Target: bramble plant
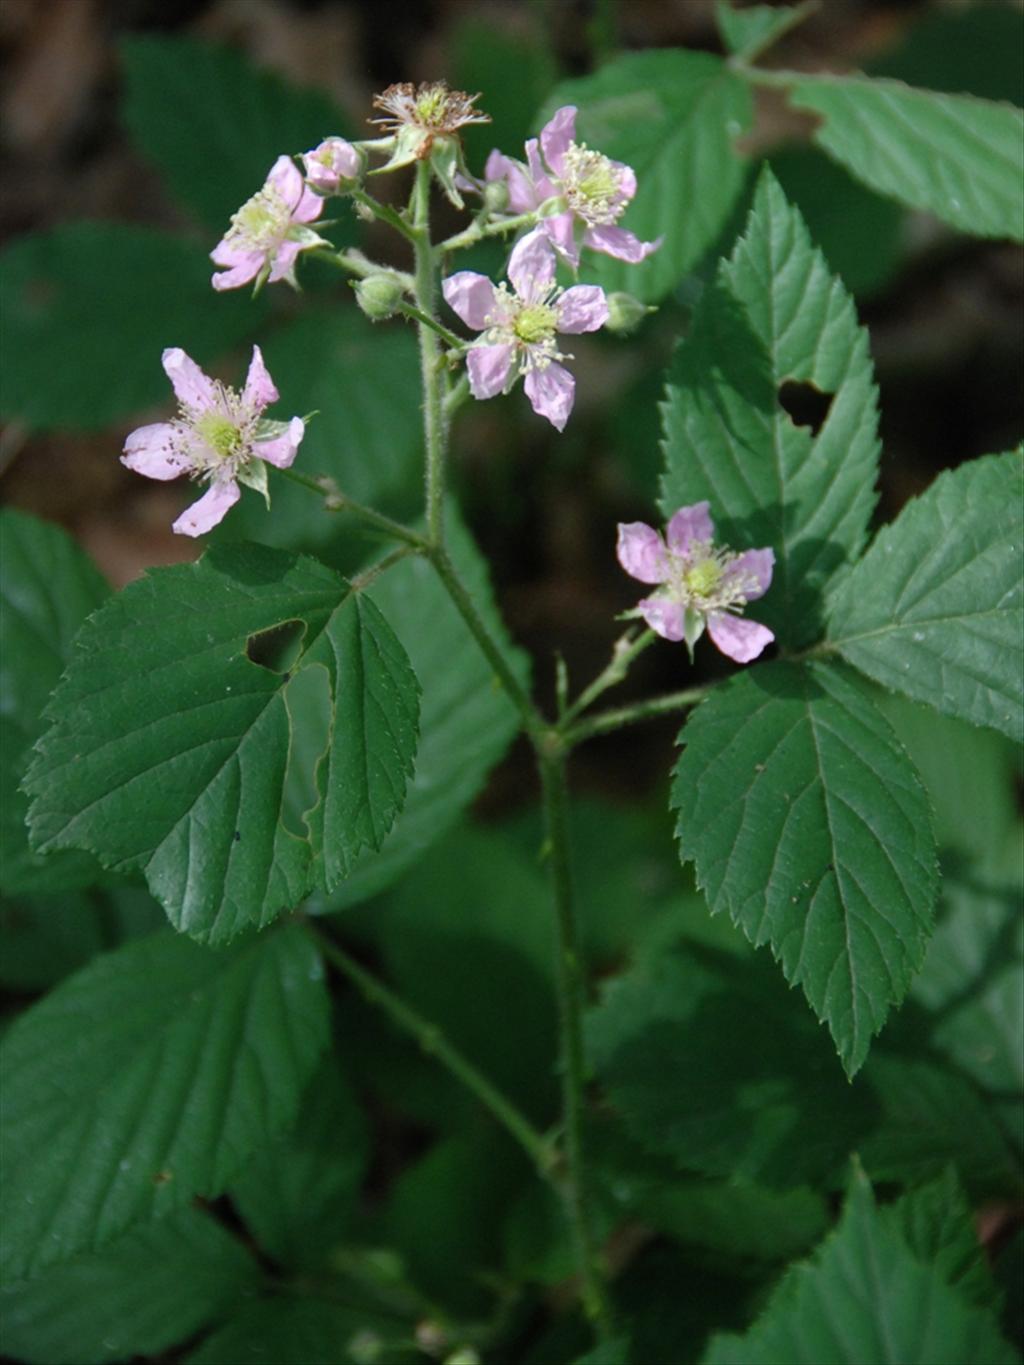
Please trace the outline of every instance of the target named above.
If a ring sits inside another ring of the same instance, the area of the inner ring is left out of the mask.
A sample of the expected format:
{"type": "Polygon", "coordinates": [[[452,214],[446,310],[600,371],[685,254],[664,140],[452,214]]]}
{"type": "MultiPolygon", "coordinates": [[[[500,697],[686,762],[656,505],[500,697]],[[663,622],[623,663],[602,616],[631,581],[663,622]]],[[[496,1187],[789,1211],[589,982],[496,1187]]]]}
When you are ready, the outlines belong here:
{"type": "MultiPolygon", "coordinates": [[[[816,143],[878,193],[982,236],[1022,238],[1019,109],[862,76],[809,75],[754,65],[809,9],[721,7],[725,59],[681,50],[625,54],[551,92],[527,141],[473,163],[463,132],[487,123],[487,99],[436,83],[392,85],[375,99],[373,136],[361,140],[277,85],[262,87],[278,143],[261,187],[231,212],[232,157],[213,181],[156,115],[170,81],[260,82],[229,56],[158,38],[128,45],[129,125],[219,241],[211,280],[188,245],[124,230],[119,278],[157,268],[168,307],[147,309],[145,366],[55,420],[88,425],[162,405],[126,437],[121,461],[139,476],[200,486],[173,531],[212,539],[196,562],[153,569],[115,594],[65,532],[13,509],[3,513],[5,890],[17,898],[10,984],[43,993],[3,1037],[5,1353],[21,1361],[112,1361],[167,1352],[193,1362],[677,1362],[1011,1362],[1004,1262],[985,1256],[971,1214],[1020,1200],[1021,969],[1010,767],[1022,735],[1022,452],[991,453],[943,473],[873,536],[879,405],[868,342],[850,296],[767,164],[743,206],[753,88],[768,84],[817,117],[816,143]],[[536,430],[572,431],[575,338],[606,331],[621,348],[712,249],[719,249],[664,378],[658,511],[607,529],[607,553],[645,593],[608,632],[609,664],[580,688],[559,662],[554,709],[536,702],[529,661],[509,636],[449,480],[451,430],[477,403],[523,405],[536,430]],[[569,759],[593,738],[669,715],[681,721],[670,803],[683,871],[646,891],[668,840],[592,801],[570,808],[569,759]],[[530,745],[542,806],[504,833],[458,821],[516,734],[530,745]],[[312,283],[233,389],[205,371],[310,273],[312,283]],[[674,650],[680,688],[612,706],[606,697],[648,649],[674,650]],[[372,1131],[395,1111],[402,1162],[365,1197],[372,1131]],[[799,425],[779,400],[788,383],[827,398],[820,425],[799,425]],[[423,486],[416,510],[394,495],[413,459],[423,486]],[[723,665],[695,684],[687,671],[713,644],[723,665]],[[395,255],[354,244],[366,222],[395,255]],[[328,551],[336,523],[355,549],[328,551]],[[547,877],[547,920],[533,914],[547,877]]],[[[28,359],[52,345],[16,291],[10,397],[23,421],[40,423],[28,359]]],[[[96,229],[58,230],[33,251],[89,291],[96,229]]],[[[13,291],[38,268],[15,247],[7,262],[13,291]]]]}

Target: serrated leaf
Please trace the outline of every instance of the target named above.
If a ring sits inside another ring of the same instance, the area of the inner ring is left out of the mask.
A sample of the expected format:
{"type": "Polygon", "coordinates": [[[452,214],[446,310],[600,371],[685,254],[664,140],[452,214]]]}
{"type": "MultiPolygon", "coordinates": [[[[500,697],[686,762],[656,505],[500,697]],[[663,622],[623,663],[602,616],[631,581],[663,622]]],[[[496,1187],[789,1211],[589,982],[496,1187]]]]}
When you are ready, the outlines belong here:
{"type": "Polygon", "coordinates": [[[931,929],[937,870],[928,799],[909,757],[853,676],[824,665],[774,664],[734,678],[696,710],[683,732],[684,752],[676,768],[673,795],[681,857],[694,860],[713,913],[725,911],[755,945],[769,943],[789,982],[801,985],[818,1018],[827,1023],[848,1075],[858,1071],[891,1006],[901,1000],[921,963],[931,929]]]}
{"type": "Polygon", "coordinates": [[[1011,106],[974,98],[913,89],[899,81],[833,77],[797,77],[788,99],[793,107],[818,113],[824,120],[814,132],[814,141],[869,186],[914,208],[934,213],[952,226],[978,236],[1024,239],[1024,180],[1021,175],[1021,147],[1024,142],[1024,112],[1011,106]]]}
{"type": "Polygon", "coordinates": [[[781,6],[761,4],[749,5],[737,10],[728,0],[718,0],[715,6],[715,19],[724,44],[730,53],[749,62],[753,61],[787,32],[817,8],[813,1],[793,6],[781,6]]]}
{"type": "Polygon", "coordinates": [[[948,1169],[939,1179],[909,1191],[891,1206],[880,1211],[880,1217],[889,1224],[919,1260],[929,1264],[969,1301],[983,1307],[997,1307],[999,1296],[974,1221],[971,1208],[952,1170],[948,1169]]]}
{"type": "Polygon", "coordinates": [[[108,586],[92,562],[64,531],[22,512],[6,509],[0,512],[0,786],[2,813],[0,820],[0,882],[5,893],[60,891],[91,884],[99,871],[94,859],[74,852],[42,857],[29,847],[25,823],[29,803],[20,788],[33,743],[42,730],[41,709],[43,701],[58,682],[68,658],[75,633],[88,615],[110,594],[108,586]]]}
{"type": "Polygon", "coordinates": [[[320,960],[309,939],[299,929],[284,929],[214,953],[168,931],[128,945],[93,962],[19,1017],[0,1045],[4,1100],[3,1266],[8,1277],[19,1278],[108,1243],[131,1226],[161,1218],[198,1195],[218,1195],[260,1144],[291,1122],[327,1037],[328,1005],[320,960]]]}
{"type": "MultiPolygon", "coordinates": [[[[320,908],[341,909],[379,892],[415,863],[425,850],[451,828],[518,731],[518,715],[475,640],[428,563],[410,557],[369,587],[367,594],[383,612],[408,653],[423,691],[416,768],[402,813],[378,853],[363,852],[347,878],[320,908]]],[[[480,614],[522,684],[528,688],[529,664],[526,655],[512,644],[495,602],[486,564],[452,506],[448,516],[448,551],[480,614]]]]}
{"type": "Polygon", "coordinates": [[[962,1365],[966,1361],[984,1361],[988,1365],[1014,1365],[1018,1356],[1002,1338],[994,1317],[960,1297],[939,1269],[918,1259],[888,1220],[877,1210],[868,1180],[859,1174],[853,1181],[840,1224],[808,1263],[793,1268],[774,1292],[760,1318],[745,1335],[715,1336],[703,1359],[704,1365],[796,1365],[829,1365],[852,1361],[876,1362],[880,1365],[962,1365]]]}
{"type": "Polygon", "coordinates": [[[303,153],[331,134],[344,134],[348,121],[325,92],[292,85],[235,50],[179,36],[134,36],[121,42],[124,78],[123,119],[136,145],[161,170],[174,194],[210,229],[220,234],[227,229],[231,214],[259,190],[278,155],[303,153]]]}
{"type": "Polygon", "coordinates": [[[587,275],[609,290],[626,290],[647,303],[656,303],[672,290],[685,273],[697,265],[724,229],[745,182],[746,164],[733,144],[753,123],[750,91],[722,60],[709,54],[678,50],[623,54],[603,66],[596,74],[561,83],[545,103],[545,117],[567,103],[579,106],[578,136],[587,145],[634,168],[639,190],[620,224],[644,240],[664,239],[661,248],[640,265],[626,264],[594,252],[586,252],[587,275]]]}
{"type": "MultiPolygon", "coordinates": [[[[210,287],[210,263],[201,247],[150,228],[126,224],[74,223],[20,239],[3,253],[0,275],[0,339],[5,359],[2,412],[32,429],[96,430],[167,398],[167,382],[159,363],[162,349],[171,344],[183,347],[201,364],[211,361],[250,334],[265,314],[265,304],[241,298],[218,298],[210,287]]],[[[112,442],[111,461],[118,454],[112,442]]]]}
{"type": "Polygon", "coordinates": [[[73,1361],[81,1365],[99,1365],[132,1357],[156,1355],[186,1339],[260,1285],[260,1269],[245,1248],[208,1215],[188,1207],[159,1221],[132,1231],[99,1252],[76,1257],[62,1265],[46,1269],[34,1279],[5,1284],[0,1290],[0,1306],[4,1312],[4,1351],[31,1365],[50,1365],[73,1361]]]}
{"type": "Polygon", "coordinates": [[[720,540],[738,549],[769,545],[775,552],[775,575],[767,598],[757,604],[756,616],[771,626],[779,638],[795,648],[813,641],[820,632],[823,590],[833,575],[862,549],[875,496],[873,489],[878,457],[877,398],[865,331],[858,326],[853,303],[808,236],[800,215],[787,201],[769,168],[762,172],[745,232],[702,299],[692,330],[670,368],[662,414],[665,467],[660,502],[667,518],[680,507],[708,498],[720,540]],[[778,398],[785,383],[809,386],[832,399],[818,433],[792,420],[778,398]]]}
{"type": "Polygon", "coordinates": [[[265,925],[306,895],[314,853],[328,887],[336,884],[363,847],[379,847],[402,804],[417,744],[418,686],[404,650],[374,603],[316,561],[259,546],[234,545],[213,548],[196,564],[155,570],[114,597],[82,628],[67,675],[50,704],[51,727],[41,741],[26,786],[35,799],[29,817],[38,848],[88,847],[110,868],[139,868],[176,927],[208,942],[226,941],[249,925],[265,925]],[[255,663],[246,651],[263,636],[298,622],[303,650],[288,673],[255,663]]]}
{"type": "Polygon", "coordinates": [[[837,591],[829,611],[829,642],[852,664],[886,686],[974,724],[991,726],[1018,740],[1024,737],[1024,718],[1020,682],[1024,652],[1024,579],[1022,573],[1024,534],[1024,465],[1019,451],[983,457],[940,475],[923,495],[907,504],[893,523],[885,527],[837,591]]]}

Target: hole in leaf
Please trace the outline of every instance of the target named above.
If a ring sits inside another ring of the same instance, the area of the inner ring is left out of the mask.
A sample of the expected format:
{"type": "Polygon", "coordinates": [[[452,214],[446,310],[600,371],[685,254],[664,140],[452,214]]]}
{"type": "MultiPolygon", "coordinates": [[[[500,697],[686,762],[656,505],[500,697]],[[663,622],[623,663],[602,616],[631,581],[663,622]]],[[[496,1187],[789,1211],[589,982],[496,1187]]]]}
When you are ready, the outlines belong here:
{"type": "Polygon", "coordinates": [[[250,661],[259,666],[276,673],[286,673],[298,657],[306,630],[306,624],[299,620],[291,620],[249,636],[246,645],[246,654],[250,661]]]}
{"type": "Polygon", "coordinates": [[[824,393],[812,384],[804,382],[786,381],[780,386],[778,397],[780,405],[796,425],[810,428],[813,435],[817,436],[824,424],[830,410],[834,395],[829,393],[824,393]]]}

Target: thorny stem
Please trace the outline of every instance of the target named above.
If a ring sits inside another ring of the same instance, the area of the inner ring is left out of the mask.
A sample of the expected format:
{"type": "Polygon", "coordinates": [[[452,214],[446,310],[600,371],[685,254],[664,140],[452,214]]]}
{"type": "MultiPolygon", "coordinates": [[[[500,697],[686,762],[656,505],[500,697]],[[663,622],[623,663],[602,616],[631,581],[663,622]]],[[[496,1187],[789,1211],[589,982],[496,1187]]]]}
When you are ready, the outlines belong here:
{"type": "Polygon", "coordinates": [[[595,736],[612,732],[630,725],[689,708],[702,700],[713,688],[709,686],[692,688],[641,701],[632,705],[607,710],[582,719],[560,731],[563,744],[570,749],[595,736]]]}
{"type": "Polygon", "coordinates": [[[425,1053],[433,1057],[461,1082],[490,1112],[527,1152],[545,1178],[551,1178],[556,1161],[550,1143],[525,1117],[444,1035],[441,1029],[423,1016],[352,957],[328,933],[306,920],[304,926],[328,961],[354,984],[367,1001],[382,1009],[400,1030],[413,1037],[425,1053]]]}
{"type": "MultiPolygon", "coordinates": [[[[443,549],[444,529],[444,466],[447,429],[443,408],[439,370],[442,362],[435,331],[421,322],[418,328],[424,400],[426,515],[429,541],[438,549],[443,549]]],[[[431,172],[428,160],[417,163],[412,199],[415,267],[414,272],[416,307],[432,319],[436,300],[436,259],[429,233],[429,203],[431,172]]]]}
{"type": "Polygon", "coordinates": [[[479,218],[467,228],[438,245],[438,252],[442,254],[461,249],[493,236],[505,234],[536,223],[538,216],[535,209],[524,213],[483,223],[479,218]]]}

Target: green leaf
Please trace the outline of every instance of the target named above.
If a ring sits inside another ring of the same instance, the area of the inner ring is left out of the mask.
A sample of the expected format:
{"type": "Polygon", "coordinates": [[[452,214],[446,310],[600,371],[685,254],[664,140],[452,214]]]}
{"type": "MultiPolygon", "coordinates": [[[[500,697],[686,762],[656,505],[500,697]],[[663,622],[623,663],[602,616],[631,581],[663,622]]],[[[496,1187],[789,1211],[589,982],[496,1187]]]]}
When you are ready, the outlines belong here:
{"type": "Polygon", "coordinates": [[[931,212],[958,229],[984,237],[1024,239],[1024,181],[1021,176],[1021,145],[1024,140],[1024,113],[1012,107],[964,96],[916,90],[898,81],[834,77],[798,77],[788,97],[791,106],[819,114],[823,121],[814,133],[815,142],[869,186],[914,208],[931,212]]]}
{"type": "Polygon", "coordinates": [[[709,54],[676,50],[624,54],[605,64],[596,74],[561,83],[547,101],[542,120],[566,103],[579,106],[577,130],[580,141],[634,168],[638,183],[637,195],[620,224],[645,241],[663,237],[661,248],[640,265],[629,265],[597,253],[588,253],[587,274],[609,290],[625,290],[651,304],[659,301],[701,260],[725,228],[743,187],[747,164],[734,148],[735,140],[752,126],[752,103],[748,88],[720,59],[709,54]]]}
{"type": "Polygon", "coordinates": [[[953,1171],[949,1169],[939,1179],[908,1192],[880,1215],[904,1241],[918,1259],[931,1265],[969,1301],[983,1307],[995,1307],[999,1298],[974,1221],[971,1209],[953,1171]]]}
{"type": "Polygon", "coordinates": [[[164,1353],[233,1306],[236,1300],[258,1288],[261,1273],[250,1254],[212,1218],[190,1207],[133,1231],[100,1252],[81,1255],[30,1280],[6,1284],[0,1291],[4,1320],[4,1351],[32,1365],[72,1361],[90,1365],[164,1353]]]}
{"type": "Polygon", "coordinates": [[[817,8],[813,0],[795,6],[751,5],[736,10],[727,0],[718,0],[715,6],[715,19],[725,47],[732,54],[750,63],[817,8]]]}
{"type": "MultiPolygon", "coordinates": [[[[211,264],[200,247],[149,228],[125,224],[75,223],[22,238],[4,251],[0,273],[0,340],[5,358],[2,415],[34,429],[99,430],[152,404],[168,402],[172,396],[159,360],[163,347],[179,345],[203,365],[248,336],[266,312],[264,303],[216,296],[210,286],[211,264]]],[[[110,460],[120,452],[112,440],[110,460]]]]}
{"type": "Polygon", "coordinates": [[[682,506],[709,499],[720,539],[736,548],[773,547],[777,564],[771,590],[753,613],[793,647],[809,644],[820,635],[823,589],[835,573],[861,551],[875,498],[873,487],[877,465],[877,397],[865,331],[858,326],[852,301],[812,244],[798,212],[789,205],[768,167],[760,178],[745,233],[702,300],[692,330],[670,369],[662,412],[665,471],[660,502],[666,518],[682,506]],[[793,388],[829,396],[828,411],[817,433],[793,421],[779,400],[793,388]]]}
{"type": "Polygon", "coordinates": [[[293,1131],[276,1143],[260,1150],[228,1191],[261,1250],[286,1267],[316,1268],[344,1237],[352,1218],[369,1154],[367,1121],[333,1051],[327,1054],[307,1090],[293,1131]]]}
{"type": "Polygon", "coordinates": [[[39,848],[87,847],[117,870],[139,868],[176,927],[210,942],[226,941],[249,925],[264,925],[305,898],[313,853],[327,886],[336,885],[363,846],[378,847],[400,808],[415,754],[418,686],[403,649],[373,602],[317,562],[263,547],[242,545],[211,549],[199,563],[156,570],[128,586],[92,617],[79,636],[73,661],[49,708],[52,726],[42,740],[26,784],[35,798],[29,819],[39,848]],[[283,630],[300,637],[302,653],[287,672],[256,662],[283,630]]]}
{"type": "Polygon", "coordinates": [[[853,1181],[840,1224],[808,1263],[793,1268],[774,1292],[760,1318],[745,1335],[718,1335],[703,1358],[706,1365],[829,1365],[852,1361],[884,1365],[962,1365],[966,1361],[983,1361],[988,1365],[1013,1365],[1017,1355],[1001,1337],[993,1316],[975,1307],[950,1287],[942,1268],[918,1259],[893,1225],[877,1210],[868,1181],[860,1174],[853,1181]]]}
{"type": "Polygon", "coordinates": [[[828,629],[830,642],[852,664],[882,684],[974,724],[991,726],[1018,740],[1024,737],[1024,712],[1020,692],[1024,634],[1024,590],[1021,571],[1021,549],[1024,532],[1024,468],[1019,451],[983,457],[939,476],[924,494],[908,503],[894,522],[881,531],[861,561],[840,585],[830,606],[828,629]]]}
{"type": "Polygon", "coordinates": [[[217,1196],[261,1143],[291,1122],[326,1039],[328,1004],[319,958],[307,935],[288,928],[215,953],[167,931],[101,956],[19,1017],[0,1045],[4,1097],[4,1146],[7,1168],[3,1191],[3,1270],[11,1279],[26,1276],[85,1251],[95,1251],[133,1225],[158,1219],[187,1204],[196,1195],[217,1196]]]}
{"type": "Polygon", "coordinates": [[[789,982],[801,985],[818,1018],[827,1023],[848,1075],[858,1071],[891,1006],[901,1001],[923,958],[931,927],[938,874],[927,797],[910,759],[854,677],[830,666],[775,664],[736,677],[697,708],[683,732],[684,752],[676,768],[673,795],[682,858],[694,860],[713,914],[725,910],[756,947],[768,941],[789,982]]]}
{"type": "Polygon", "coordinates": [[[6,509],[0,512],[0,784],[0,858],[3,892],[60,891],[92,883],[99,871],[93,859],[77,853],[42,856],[30,850],[25,823],[29,803],[20,788],[32,746],[43,728],[40,718],[41,702],[57,684],[71,652],[71,643],[81,623],[109,595],[109,587],[91,561],[65,532],[22,512],[6,509]]]}
{"type": "Polygon", "coordinates": [[[963,9],[921,11],[899,37],[898,44],[866,64],[870,76],[894,78],[914,86],[956,94],[968,94],[1020,105],[1024,100],[1024,13],[1014,7],[988,4],[970,6],[963,9]]]}
{"type": "Polygon", "coordinates": [[[188,1365],[351,1365],[361,1359],[397,1365],[414,1365],[423,1358],[406,1344],[412,1328],[403,1337],[396,1329],[396,1322],[371,1310],[320,1299],[280,1296],[262,1298],[242,1308],[229,1322],[186,1357],[188,1365]],[[360,1356],[361,1347],[367,1354],[360,1356]]]}
{"type": "Polygon", "coordinates": [[[135,36],[121,43],[125,87],[122,114],[129,132],[139,149],[161,170],[174,194],[210,229],[220,234],[227,229],[231,214],[260,189],[277,156],[304,153],[330,134],[344,134],[349,122],[331,99],[321,91],[296,87],[252,63],[238,51],[180,36],[135,36]]]}
{"type": "MultiPolygon", "coordinates": [[[[403,561],[372,585],[366,594],[380,608],[408,653],[423,691],[415,775],[409,785],[405,808],[378,854],[366,850],[355,863],[352,872],[321,908],[340,909],[376,894],[418,861],[423,852],[454,825],[518,730],[518,716],[458,612],[427,562],[414,558],[403,561]]],[[[512,645],[495,603],[486,564],[453,508],[448,509],[448,551],[484,622],[507,656],[521,683],[528,688],[528,657],[512,645]]]]}

